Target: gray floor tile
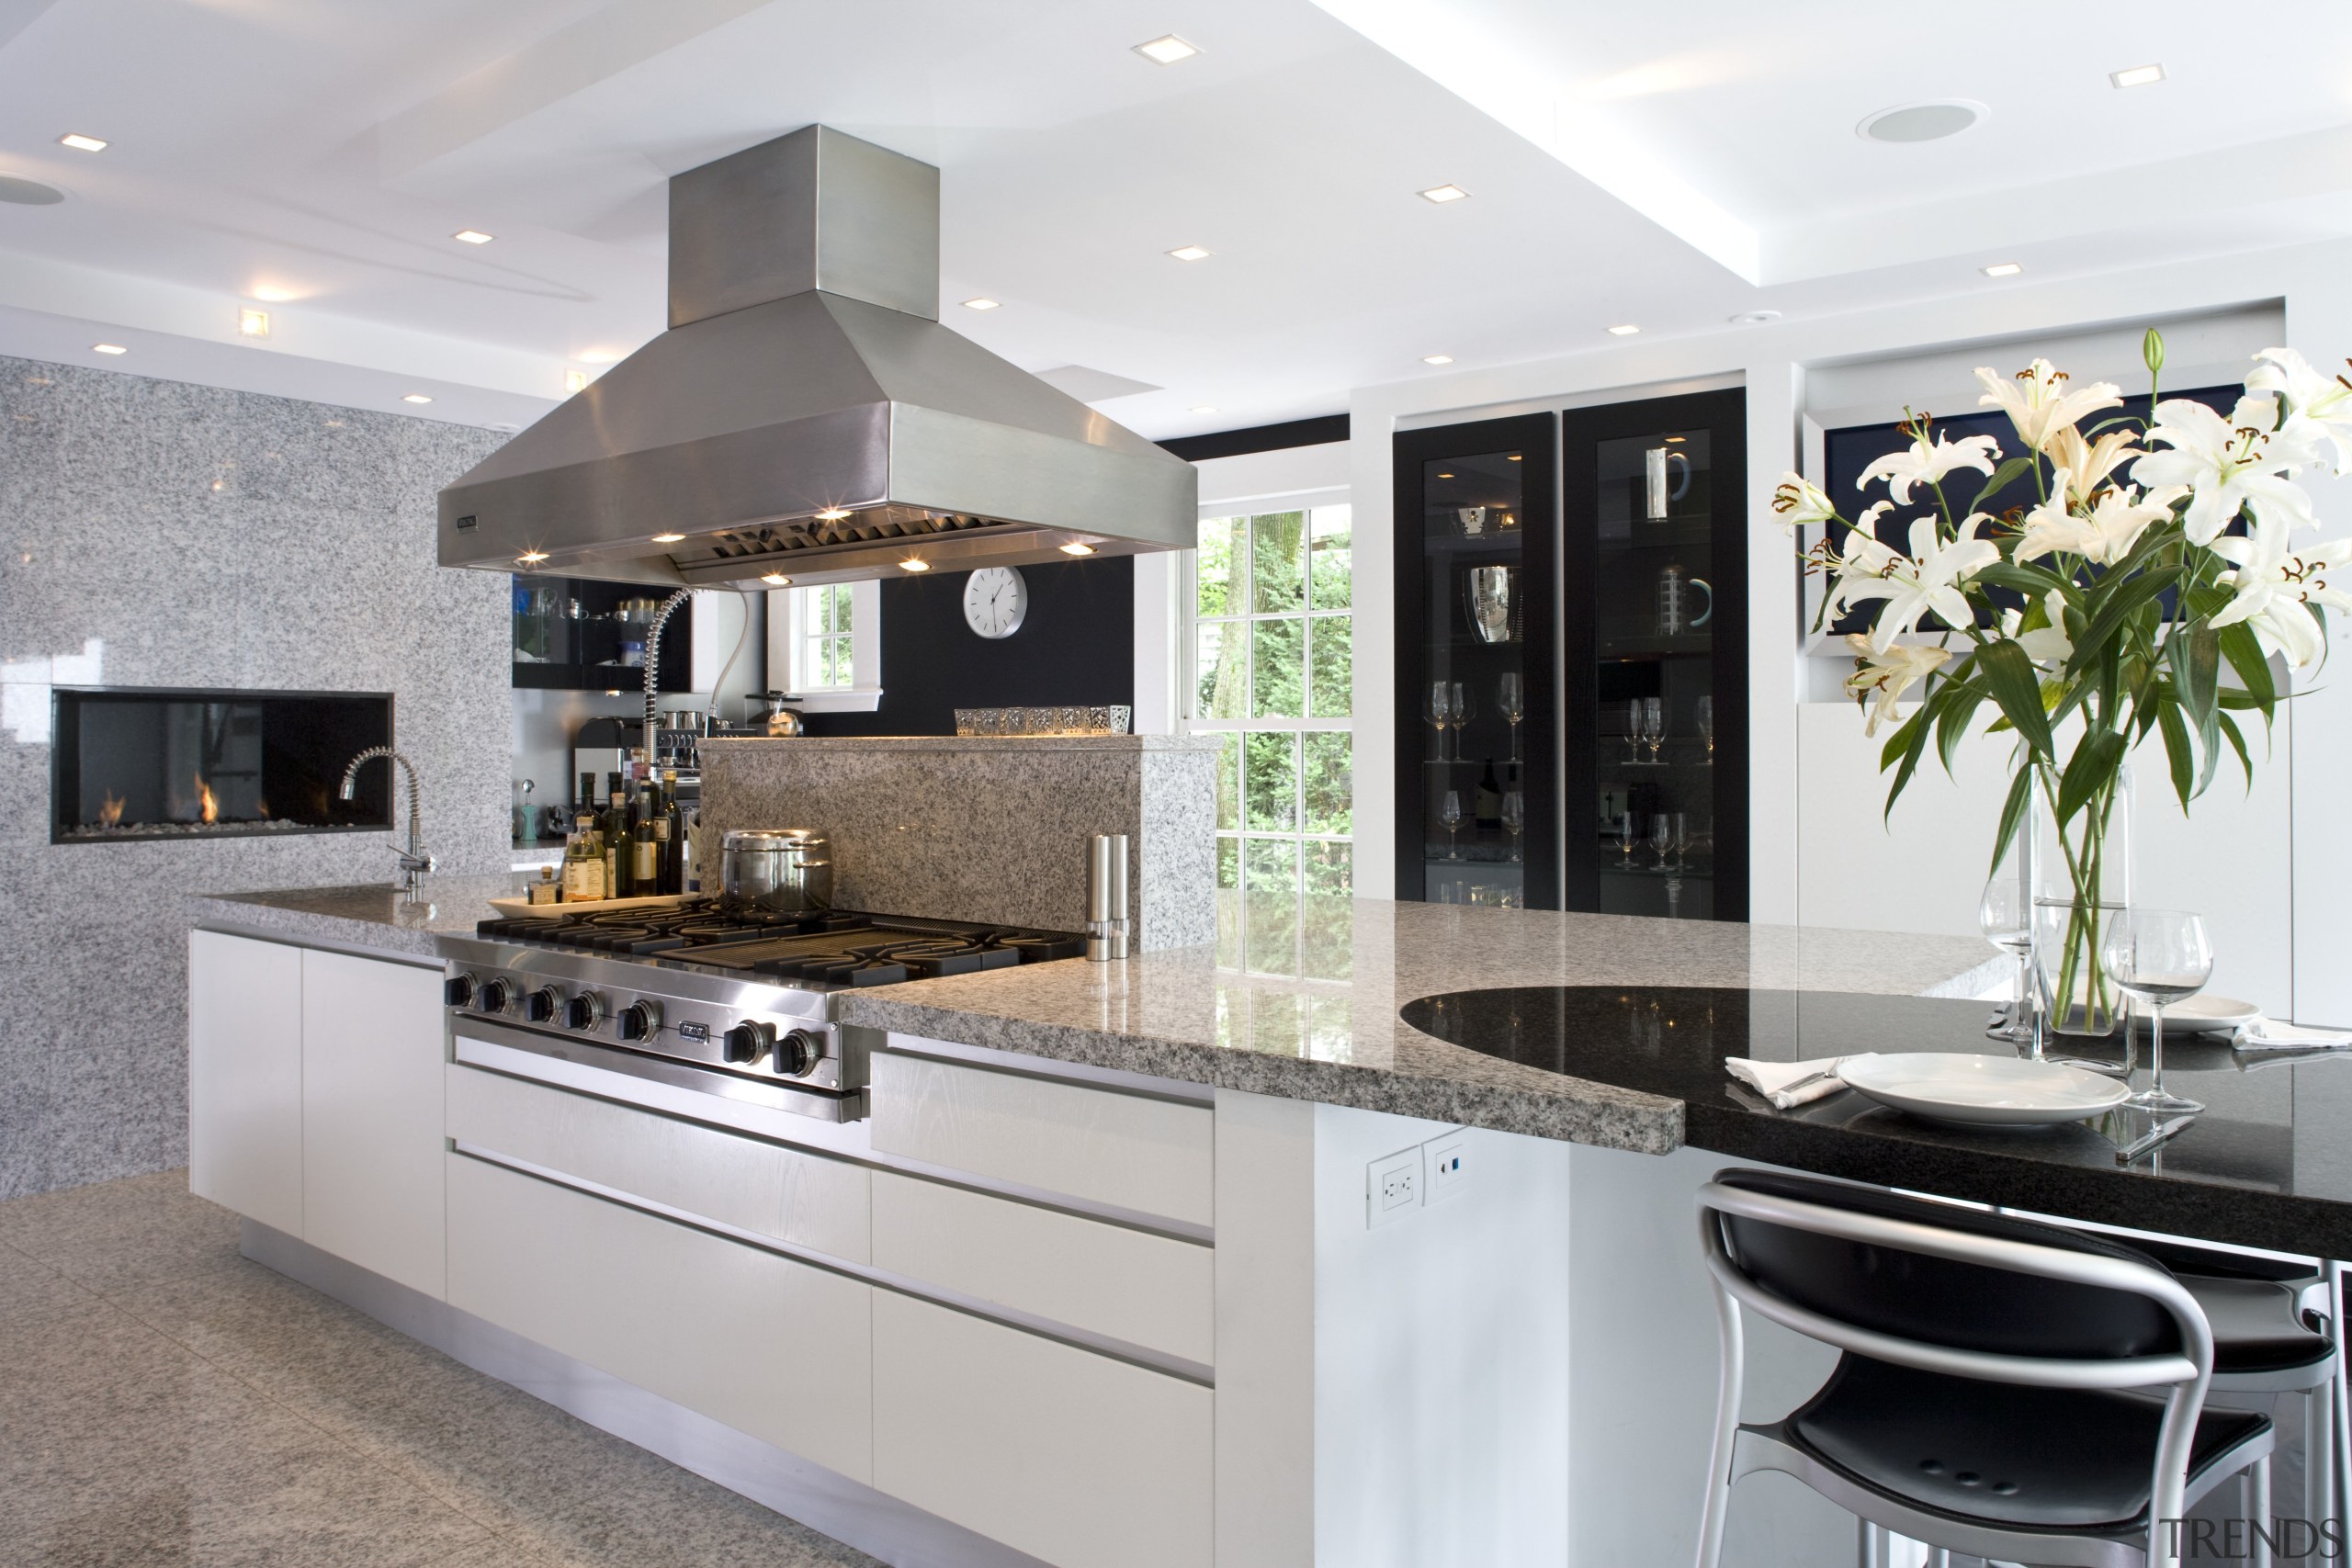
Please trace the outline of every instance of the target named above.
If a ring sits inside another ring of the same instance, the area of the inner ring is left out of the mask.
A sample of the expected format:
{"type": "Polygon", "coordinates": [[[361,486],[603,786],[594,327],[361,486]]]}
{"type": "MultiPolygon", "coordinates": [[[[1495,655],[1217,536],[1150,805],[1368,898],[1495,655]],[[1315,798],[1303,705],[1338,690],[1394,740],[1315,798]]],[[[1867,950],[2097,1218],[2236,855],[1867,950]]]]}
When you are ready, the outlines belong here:
{"type": "Polygon", "coordinates": [[[86,1290],[30,1256],[0,1244],[0,1325],[27,1324],[62,1315],[73,1315],[89,1311],[97,1300],[86,1290]]]}
{"type": "Polygon", "coordinates": [[[187,1192],[186,1171],[170,1171],[0,1202],[0,1242],[100,1292],[133,1281],[198,1272],[226,1265],[237,1257],[237,1216],[187,1192]]]}

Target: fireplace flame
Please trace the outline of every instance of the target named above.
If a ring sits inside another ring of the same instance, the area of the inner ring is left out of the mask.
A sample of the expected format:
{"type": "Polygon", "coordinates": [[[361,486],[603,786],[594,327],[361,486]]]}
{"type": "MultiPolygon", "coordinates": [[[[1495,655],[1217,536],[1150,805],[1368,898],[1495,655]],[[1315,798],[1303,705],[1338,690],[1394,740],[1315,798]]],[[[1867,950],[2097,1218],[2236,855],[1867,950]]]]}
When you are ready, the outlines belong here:
{"type": "Polygon", "coordinates": [[[100,808],[101,825],[110,829],[119,826],[127,806],[127,800],[114,796],[109,790],[106,794],[100,808]]]}
{"type": "Polygon", "coordinates": [[[256,800],[255,807],[259,819],[268,820],[272,815],[268,803],[265,800],[256,800]]]}
{"type": "Polygon", "coordinates": [[[198,773],[194,778],[200,804],[199,812],[199,820],[207,825],[219,822],[219,807],[217,795],[198,773]]]}

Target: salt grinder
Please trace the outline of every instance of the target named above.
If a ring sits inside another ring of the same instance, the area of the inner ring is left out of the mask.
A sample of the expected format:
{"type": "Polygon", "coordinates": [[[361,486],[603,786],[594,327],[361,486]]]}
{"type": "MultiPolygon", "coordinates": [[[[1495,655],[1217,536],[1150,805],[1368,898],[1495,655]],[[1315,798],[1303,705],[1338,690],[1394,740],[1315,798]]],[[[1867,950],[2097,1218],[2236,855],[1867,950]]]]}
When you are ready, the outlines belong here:
{"type": "Polygon", "coordinates": [[[1101,962],[1127,958],[1129,944],[1129,837],[1124,834],[1094,834],[1090,840],[1086,936],[1088,960],[1101,962]]]}

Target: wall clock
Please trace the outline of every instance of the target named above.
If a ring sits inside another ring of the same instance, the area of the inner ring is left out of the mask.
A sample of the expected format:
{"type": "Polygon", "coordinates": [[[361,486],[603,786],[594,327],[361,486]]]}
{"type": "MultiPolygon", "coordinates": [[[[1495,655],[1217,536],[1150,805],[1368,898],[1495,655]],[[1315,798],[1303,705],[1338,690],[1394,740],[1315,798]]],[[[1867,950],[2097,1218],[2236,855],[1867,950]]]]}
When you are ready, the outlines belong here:
{"type": "Polygon", "coordinates": [[[1010,637],[1022,626],[1027,607],[1026,581],[1016,568],[989,568],[974,570],[967,581],[963,600],[964,615],[970,628],[982,638],[1000,639],[1010,637]]]}

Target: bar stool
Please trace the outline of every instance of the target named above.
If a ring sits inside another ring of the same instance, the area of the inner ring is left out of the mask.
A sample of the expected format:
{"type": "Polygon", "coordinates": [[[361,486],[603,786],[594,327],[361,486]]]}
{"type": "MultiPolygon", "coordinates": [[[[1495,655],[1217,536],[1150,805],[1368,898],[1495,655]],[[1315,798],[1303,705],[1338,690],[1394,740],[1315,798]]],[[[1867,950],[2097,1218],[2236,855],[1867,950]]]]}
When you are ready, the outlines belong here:
{"type": "MultiPolygon", "coordinates": [[[[1702,1248],[1716,1296],[1723,1353],[1717,1419],[1697,1568],[1717,1568],[1733,1486],[1763,1469],[1788,1473],[1859,1518],[1866,1561],[1888,1530],[1928,1544],[1934,1563],[1951,1552],[2069,1568],[2132,1568],[2177,1558],[2186,1542],[2159,1527],[2242,1472],[2250,1473],[2256,1517],[2267,1519],[2272,1425],[2266,1416],[2203,1409],[2214,1363],[2211,1331],[2191,1292],[2145,1254],[2093,1235],[1831,1180],[1751,1170],[1724,1170],[1698,1194],[1702,1248]],[[1801,1408],[1773,1423],[1742,1423],[1743,1308],[1842,1352],[1831,1377],[1801,1408]]],[[[2256,1538],[2254,1562],[2267,1565],[2267,1549],[2256,1538]]]]}

